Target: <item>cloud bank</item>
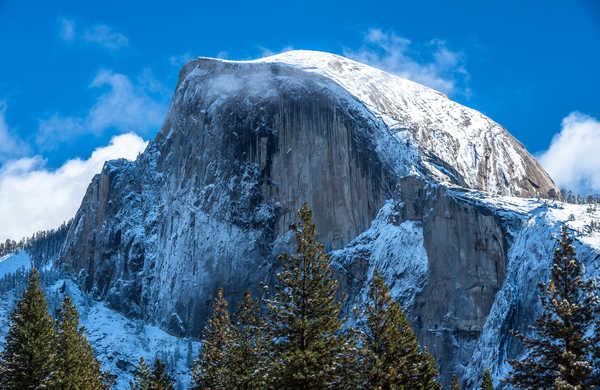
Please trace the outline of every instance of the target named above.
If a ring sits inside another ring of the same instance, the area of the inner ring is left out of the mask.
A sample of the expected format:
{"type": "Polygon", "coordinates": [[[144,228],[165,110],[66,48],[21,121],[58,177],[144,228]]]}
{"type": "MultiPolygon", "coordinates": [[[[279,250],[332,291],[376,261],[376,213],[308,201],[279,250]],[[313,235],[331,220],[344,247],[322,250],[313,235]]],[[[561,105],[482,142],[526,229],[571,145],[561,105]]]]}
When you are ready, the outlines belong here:
{"type": "Polygon", "coordinates": [[[548,150],[538,154],[538,159],[559,187],[573,190],[582,194],[600,193],[600,120],[578,112],[572,112],[562,120],[561,131],[555,135],[548,150]]]}
{"type": "Polygon", "coordinates": [[[407,79],[420,83],[450,95],[462,94],[468,97],[470,93],[468,86],[468,73],[464,64],[464,55],[459,52],[454,52],[447,48],[445,40],[433,40],[423,45],[417,45],[410,40],[399,36],[392,32],[385,32],[380,29],[372,28],[364,37],[364,46],[358,50],[344,49],[344,55],[348,57],[381,69],[407,79]]]}
{"type": "Polygon", "coordinates": [[[107,160],[122,158],[133,160],[145,149],[147,142],[132,132],[112,138],[109,145],[97,148],[87,160],[75,159],[67,161],[57,170],[46,170],[44,160],[39,156],[14,160],[4,164],[0,170],[0,242],[10,238],[16,240],[32,234],[38,231],[57,227],[63,222],[73,217],[93,176],[100,171],[107,160]]]}
{"type": "Polygon", "coordinates": [[[107,70],[100,70],[89,86],[93,89],[104,89],[104,92],[99,95],[95,103],[84,116],[68,117],[55,114],[40,120],[36,142],[42,149],[47,150],[55,148],[60,143],[73,139],[73,137],[89,133],[97,135],[110,128],[114,128],[123,132],[132,131],[146,133],[160,126],[167,111],[167,105],[162,96],[167,93],[166,88],[154,78],[149,70],[144,71],[133,83],[127,76],[107,70]]]}

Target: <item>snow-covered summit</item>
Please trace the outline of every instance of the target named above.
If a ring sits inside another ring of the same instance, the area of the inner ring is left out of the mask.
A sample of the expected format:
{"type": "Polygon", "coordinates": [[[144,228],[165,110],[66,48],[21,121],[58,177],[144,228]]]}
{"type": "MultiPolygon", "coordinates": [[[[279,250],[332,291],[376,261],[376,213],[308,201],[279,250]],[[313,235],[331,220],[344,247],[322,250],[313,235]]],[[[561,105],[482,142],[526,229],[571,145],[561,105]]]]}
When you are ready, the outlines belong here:
{"type": "MultiPolygon", "coordinates": [[[[202,72],[192,71],[214,61],[238,65],[251,64],[287,65],[302,71],[325,77],[344,89],[377,118],[381,119],[389,131],[398,142],[410,145],[419,157],[418,162],[425,167],[426,174],[441,182],[450,182],[495,194],[522,196],[548,196],[548,191],[557,189],[549,176],[525,148],[500,125],[481,113],[450,100],[446,95],[430,88],[347,58],[326,52],[303,50],[295,50],[259,59],[247,61],[233,61],[201,57],[186,66],[188,76],[212,77],[215,68],[202,72]]],[[[406,156],[391,156],[399,160],[399,164],[406,164],[406,156]]],[[[404,172],[422,172],[421,166],[404,172]]],[[[379,153],[390,153],[386,148],[380,148],[379,153]]],[[[265,89],[273,86],[268,83],[264,83],[265,89]]],[[[383,160],[389,160],[390,156],[386,156],[383,160]]]]}

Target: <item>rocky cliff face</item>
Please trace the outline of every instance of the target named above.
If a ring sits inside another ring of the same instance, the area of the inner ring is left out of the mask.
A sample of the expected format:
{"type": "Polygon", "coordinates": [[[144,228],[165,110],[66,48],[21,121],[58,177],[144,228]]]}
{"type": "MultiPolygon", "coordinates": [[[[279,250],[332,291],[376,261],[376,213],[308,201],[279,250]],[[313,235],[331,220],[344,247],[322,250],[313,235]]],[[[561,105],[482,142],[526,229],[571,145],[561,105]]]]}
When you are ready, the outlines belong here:
{"type": "Polygon", "coordinates": [[[454,196],[444,188],[436,185],[428,186],[417,179],[401,180],[400,189],[402,199],[388,202],[378,216],[374,225],[345,248],[333,252],[335,261],[339,266],[337,274],[352,298],[347,304],[348,308],[362,303],[370,276],[376,267],[391,283],[393,292],[408,311],[412,326],[418,334],[420,341],[432,351],[447,379],[454,373],[461,374],[459,367],[471,359],[474,346],[479,338],[497,293],[504,281],[508,264],[506,234],[505,229],[499,217],[486,207],[475,207],[454,196]]]}
{"type": "Polygon", "coordinates": [[[199,335],[213,296],[220,286],[234,302],[246,289],[272,277],[277,265],[276,254],[293,248],[288,228],[301,204],[307,201],[314,212],[321,239],[333,253],[337,275],[350,298],[348,306],[361,301],[374,267],[381,269],[408,312],[421,341],[436,353],[445,379],[455,372],[462,375],[481,342],[483,331],[507,277],[511,239],[515,223],[489,201],[474,201],[471,189],[499,195],[547,196],[558,189],[532,156],[499,125],[479,113],[454,103],[435,91],[338,56],[312,52],[293,52],[256,61],[232,62],[204,58],[190,62],[182,69],[171,107],[160,132],[136,162],[118,161],[108,162],[100,175],[94,178],[73,221],[58,263],[75,277],[80,285],[125,314],[154,322],[175,335],[199,335]]]}

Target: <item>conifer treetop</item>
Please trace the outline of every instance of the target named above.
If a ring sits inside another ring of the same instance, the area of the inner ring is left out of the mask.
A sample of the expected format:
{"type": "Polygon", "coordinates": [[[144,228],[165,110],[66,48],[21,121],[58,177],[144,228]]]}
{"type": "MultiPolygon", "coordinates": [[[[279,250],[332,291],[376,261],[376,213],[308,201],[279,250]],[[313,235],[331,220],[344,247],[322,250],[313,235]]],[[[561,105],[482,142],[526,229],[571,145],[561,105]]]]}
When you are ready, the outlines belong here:
{"type": "Polygon", "coordinates": [[[269,374],[275,389],[337,389],[350,380],[348,367],[354,363],[353,342],[347,335],[340,332],[342,324],[340,317],[341,303],[336,300],[338,283],[332,276],[330,255],[325,252],[324,247],[316,238],[316,227],[312,221],[312,213],[305,203],[298,213],[299,223],[290,226],[296,238],[297,250],[293,255],[284,254],[280,255],[281,271],[277,275],[278,282],[273,296],[265,300],[266,312],[266,324],[271,340],[278,340],[271,344],[269,374]]]}
{"type": "Polygon", "coordinates": [[[2,375],[0,379],[0,388],[10,390],[25,390],[42,388],[46,387],[54,370],[55,355],[53,346],[55,329],[53,320],[48,312],[45,296],[41,288],[39,275],[36,269],[33,269],[30,274],[28,286],[13,312],[9,316],[9,330],[6,337],[3,350],[0,354],[0,371],[2,375]]]}
{"type": "Polygon", "coordinates": [[[554,255],[551,268],[551,278],[545,283],[538,284],[543,311],[532,328],[533,336],[529,336],[517,331],[513,332],[528,352],[525,359],[510,361],[513,369],[507,381],[517,388],[530,389],[552,389],[559,383],[563,386],[589,386],[593,384],[600,385],[597,377],[593,374],[594,368],[592,357],[595,341],[594,336],[590,336],[595,314],[599,312],[600,308],[595,282],[586,279],[583,266],[576,256],[573,239],[566,226],[563,226],[554,255]]]}

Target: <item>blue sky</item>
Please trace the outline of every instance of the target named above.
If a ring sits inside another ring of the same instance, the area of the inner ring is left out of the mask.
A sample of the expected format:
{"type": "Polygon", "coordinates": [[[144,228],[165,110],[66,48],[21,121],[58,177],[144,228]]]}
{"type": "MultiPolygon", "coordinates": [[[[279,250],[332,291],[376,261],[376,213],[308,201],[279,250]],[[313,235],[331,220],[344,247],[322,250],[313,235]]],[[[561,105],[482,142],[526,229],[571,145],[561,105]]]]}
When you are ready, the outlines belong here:
{"type": "MultiPolygon", "coordinates": [[[[600,147],[600,100],[597,95],[600,90],[600,3],[596,1],[506,1],[500,2],[462,1],[352,1],[338,2],[316,1],[288,2],[116,1],[89,2],[75,1],[22,1],[0,0],[0,40],[4,54],[0,66],[0,215],[4,216],[1,203],[14,210],[14,196],[5,184],[10,170],[10,179],[42,174],[54,178],[71,174],[64,165],[78,158],[85,162],[86,175],[98,168],[99,156],[125,153],[120,141],[136,153],[159,128],[184,60],[197,56],[216,56],[232,59],[250,59],[292,48],[328,51],[356,58],[446,92],[452,99],[483,112],[507,128],[530,152],[538,154],[551,173],[563,184],[587,190],[600,190],[600,157],[581,163],[577,169],[564,171],[565,161],[590,145],[600,147]],[[124,133],[136,133],[140,138],[112,138],[124,133]],[[94,150],[99,151],[96,161],[90,157],[94,150]]],[[[80,196],[80,188],[56,201],[67,203],[80,196]]],[[[41,219],[42,209],[28,223],[41,219]]],[[[53,225],[45,220],[39,226],[53,225]]]]}

